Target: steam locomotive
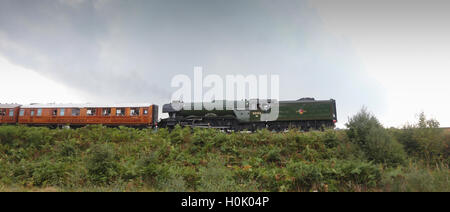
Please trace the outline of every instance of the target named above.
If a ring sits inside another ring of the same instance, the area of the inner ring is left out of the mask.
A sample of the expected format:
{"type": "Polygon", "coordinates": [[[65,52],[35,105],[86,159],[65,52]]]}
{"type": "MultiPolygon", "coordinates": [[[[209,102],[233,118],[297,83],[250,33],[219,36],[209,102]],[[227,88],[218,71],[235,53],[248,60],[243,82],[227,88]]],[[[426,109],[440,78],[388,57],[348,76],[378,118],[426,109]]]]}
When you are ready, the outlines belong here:
{"type": "Polygon", "coordinates": [[[312,98],[304,98],[294,101],[289,101],[263,100],[258,99],[238,101],[218,101],[207,104],[203,103],[189,103],[175,102],[163,105],[163,113],[169,113],[169,118],[160,120],[160,127],[165,127],[172,128],[176,125],[195,127],[214,128],[237,131],[246,130],[254,131],[260,129],[266,129],[278,131],[284,130],[290,128],[298,128],[304,130],[329,128],[333,128],[337,121],[336,104],[335,100],[316,100],[312,98]]]}
{"type": "Polygon", "coordinates": [[[84,104],[80,105],[70,104],[65,105],[49,104],[34,104],[23,106],[15,104],[0,104],[0,124],[22,124],[36,126],[48,126],[52,127],[69,126],[75,127],[93,124],[100,124],[108,126],[156,127],[172,129],[177,125],[204,128],[215,128],[223,130],[239,131],[244,130],[254,131],[260,129],[266,129],[280,131],[291,128],[298,128],[304,130],[334,128],[337,119],[336,100],[316,100],[312,98],[303,98],[295,101],[279,101],[267,99],[254,99],[238,101],[215,101],[208,103],[185,103],[177,101],[163,105],[162,111],[170,116],[158,122],[158,106],[146,103],[140,104],[126,104],[104,105],[84,104]]]}

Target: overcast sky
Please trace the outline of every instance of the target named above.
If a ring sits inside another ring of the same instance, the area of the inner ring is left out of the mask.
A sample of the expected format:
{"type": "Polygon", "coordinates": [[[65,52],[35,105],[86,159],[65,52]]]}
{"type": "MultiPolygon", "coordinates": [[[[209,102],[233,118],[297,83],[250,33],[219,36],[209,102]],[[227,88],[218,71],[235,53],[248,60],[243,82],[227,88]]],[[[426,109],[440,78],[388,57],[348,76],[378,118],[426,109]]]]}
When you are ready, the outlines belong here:
{"type": "Polygon", "coordinates": [[[202,66],[205,74],[241,74],[245,75],[276,74],[280,76],[280,100],[291,100],[303,97],[314,97],[318,99],[337,99],[339,126],[343,124],[364,105],[379,118],[385,126],[399,126],[416,119],[416,115],[422,111],[441,122],[441,126],[450,126],[449,98],[450,84],[450,3],[446,1],[424,1],[402,0],[381,1],[349,0],[340,1],[260,0],[136,0],[132,1],[106,0],[91,1],[87,0],[0,0],[0,102],[16,102],[24,104],[35,102],[145,102],[160,104],[168,102],[174,89],[170,87],[171,78],[178,74],[192,75],[194,66],[202,66]]]}

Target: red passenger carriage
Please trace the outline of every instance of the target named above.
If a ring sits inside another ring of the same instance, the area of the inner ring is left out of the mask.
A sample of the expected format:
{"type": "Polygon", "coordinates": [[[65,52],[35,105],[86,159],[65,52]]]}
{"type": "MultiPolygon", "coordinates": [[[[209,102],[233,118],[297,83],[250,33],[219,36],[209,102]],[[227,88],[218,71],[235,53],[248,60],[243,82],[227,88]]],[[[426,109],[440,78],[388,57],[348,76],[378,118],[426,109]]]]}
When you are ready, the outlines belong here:
{"type": "Polygon", "coordinates": [[[0,104],[0,124],[13,124],[17,123],[18,119],[18,115],[20,106],[19,104],[0,104]]]}
{"type": "Polygon", "coordinates": [[[66,104],[62,105],[54,104],[33,104],[20,107],[18,118],[18,123],[20,124],[44,126],[62,126],[66,125],[75,126],[82,126],[92,124],[100,124],[108,126],[128,126],[143,127],[156,125],[158,118],[158,106],[145,103],[143,104],[115,104],[109,105],[105,104],[101,105],[89,104],[66,104]]]}

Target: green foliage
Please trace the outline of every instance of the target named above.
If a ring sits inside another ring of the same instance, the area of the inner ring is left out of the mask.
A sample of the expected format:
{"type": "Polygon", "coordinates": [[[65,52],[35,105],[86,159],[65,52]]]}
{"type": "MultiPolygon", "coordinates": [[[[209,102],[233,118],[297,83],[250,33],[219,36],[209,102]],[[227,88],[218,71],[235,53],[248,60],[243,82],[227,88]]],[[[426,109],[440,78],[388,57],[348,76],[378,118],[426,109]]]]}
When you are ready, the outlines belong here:
{"type": "Polygon", "coordinates": [[[431,166],[426,164],[419,163],[417,164],[410,164],[404,167],[399,167],[395,169],[391,170],[387,170],[383,178],[383,191],[408,192],[448,192],[450,189],[450,170],[447,164],[442,163],[431,166]]]}
{"type": "Polygon", "coordinates": [[[317,190],[326,191],[337,191],[347,186],[353,189],[357,186],[362,186],[366,188],[374,188],[381,180],[381,169],[371,163],[351,160],[325,160],[316,164],[312,164],[307,162],[293,162],[288,164],[287,167],[289,175],[293,177],[293,181],[292,185],[294,190],[303,191],[317,190]]]}
{"type": "Polygon", "coordinates": [[[355,143],[362,147],[363,149],[366,147],[368,139],[369,133],[372,129],[374,129],[383,128],[376,117],[369,113],[365,107],[363,107],[357,114],[350,118],[347,124],[346,125],[348,129],[347,132],[348,137],[355,143]]]}
{"type": "Polygon", "coordinates": [[[427,119],[423,112],[419,115],[419,119],[417,124],[409,125],[404,126],[404,128],[400,130],[393,129],[392,132],[395,137],[405,146],[405,150],[409,155],[419,159],[423,159],[429,163],[445,162],[450,163],[449,154],[450,138],[446,136],[443,130],[439,128],[439,122],[433,119],[427,119]]]}
{"type": "Polygon", "coordinates": [[[170,176],[168,172],[168,166],[165,164],[161,164],[159,152],[152,152],[141,159],[138,163],[139,170],[139,174],[144,182],[146,182],[149,186],[154,187],[158,187],[157,182],[162,179],[163,181],[166,177],[170,176]]]}
{"type": "Polygon", "coordinates": [[[449,191],[448,146],[448,138],[436,129],[436,122],[424,120],[422,124],[406,129],[384,129],[372,115],[364,111],[350,120],[348,130],[336,131],[332,130],[305,132],[294,130],[277,133],[266,130],[260,130],[255,133],[225,133],[212,129],[196,129],[176,127],[171,132],[166,129],[153,130],[122,127],[110,128],[99,125],[92,125],[77,129],[51,129],[39,127],[13,126],[0,126],[0,190],[41,190],[86,191],[267,191],[449,191]]]}
{"type": "Polygon", "coordinates": [[[322,139],[327,148],[333,148],[338,146],[340,142],[339,141],[338,136],[335,131],[331,130],[327,130],[322,134],[320,135],[322,136],[321,141],[322,139]]]}
{"type": "Polygon", "coordinates": [[[395,140],[393,138],[385,129],[381,128],[371,128],[367,137],[367,142],[365,148],[365,153],[368,159],[377,163],[384,163],[390,165],[402,165],[406,160],[406,155],[404,151],[403,146],[395,140]]]}
{"type": "Polygon", "coordinates": [[[61,162],[52,162],[47,160],[42,162],[35,165],[33,173],[32,172],[33,185],[38,186],[45,186],[49,185],[58,186],[64,185],[66,176],[65,164],[61,162]]]}
{"type": "Polygon", "coordinates": [[[109,183],[114,180],[119,176],[119,169],[118,158],[114,152],[113,147],[109,144],[97,144],[92,147],[89,151],[89,155],[87,158],[86,167],[88,171],[88,175],[90,179],[95,183],[109,183]]]}
{"type": "Polygon", "coordinates": [[[269,162],[281,162],[281,153],[280,155],[281,149],[275,146],[273,148],[272,146],[265,156],[266,160],[269,162]]]}
{"type": "Polygon", "coordinates": [[[64,158],[68,158],[75,157],[78,152],[77,143],[75,139],[71,139],[64,141],[56,142],[55,149],[55,150],[60,156],[64,158]]]}
{"type": "Polygon", "coordinates": [[[346,124],[348,128],[347,134],[350,141],[359,146],[367,159],[379,163],[384,163],[390,166],[394,166],[402,164],[406,162],[406,156],[402,145],[395,140],[379,122],[376,117],[371,114],[363,107],[360,112],[350,119],[348,123],[346,124]]]}

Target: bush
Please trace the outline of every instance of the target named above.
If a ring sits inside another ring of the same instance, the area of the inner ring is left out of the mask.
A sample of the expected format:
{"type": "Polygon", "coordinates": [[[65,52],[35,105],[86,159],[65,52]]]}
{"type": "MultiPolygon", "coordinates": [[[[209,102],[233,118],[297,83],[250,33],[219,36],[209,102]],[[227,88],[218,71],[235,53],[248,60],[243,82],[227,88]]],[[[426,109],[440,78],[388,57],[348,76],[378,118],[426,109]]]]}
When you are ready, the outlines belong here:
{"type": "Polygon", "coordinates": [[[36,186],[45,186],[49,185],[56,186],[61,186],[65,184],[65,172],[66,174],[65,164],[60,162],[52,162],[47,160],[37,164],[36,165],[32,174],[33,184],[36,186]]]}
{"type": "Polygon", "coordinates": [[[265,158],[267,162],[272,163],[277,163],[281,162],[281,149],[279,147],[275,146],[269,146],[267,149],[267,153],[262,157],[265,158]]]}
{"type": "Polygon", "coordinates": [[[381,180],[381,169],[378,167],[370,163],[353,160],[326,160],[317,163],[297,162],[290,162],[287,166],[288,174],[294,178],[291,189],[294,191],[310,191],[314,190],[327,191],[337,191],[341,188],[347,188],[350,190],[363,187],[366,189],[376,187],[381,180]]]}
{"type": "Polygon", "coordinates": [[[317,185],[324,180],[324,176],[323,176],[321,167],[314,164],[310,164],[303,162],[292,162],[294,163],[289,163],[287,167],[289,173],[294,179],[293,186],[294,190],[298,191],[302,191],[304,189],[311,189],[317,185]]]}
{"type": "Polygon", "coordinates": [[[385,129],[381,128],[374,128],[370,130],[367,139],[365,153],[368,159],[377,163],[384,163],[391,166],[395,166],[404,164],[406,160],[406,155],[404,151],[403,146],[391,137],[385,129]]]}
{"type": "Polygon", "coordinates": [[[346,123],[347,129],[348,127],[347,134],[348,136],[351,140],[352,141],[360,146],[364,149],[366,147],[369,134],[369,132],[373,129],[383,128],[383,127],[379,122],[377,118],[368,112],[366,108],[363,107],[358,113],[349,119],[348,123],[346,123]]]}
{"type": "Polygon", "coordinates": [[[351,141],[359,146],[367,159],[379,163],[386,163],[387,165],[394,166],[405,163],[406,156],[402,145],[397,142],[378,121],[375,116],[372,115],[363,107],[360,112],[350,119],[348,123],[346,124],[348,128],[347,134],[350,140],[351,141]]]}
{"type": "MultiPolygon", "coordinates": [[[[96,125],[75,129],[54,129],[20,126],[0,126],[0,190],[44,190],[50,185],[54,190],[73,191],[282,191],[449,191],[449,180],[448,155],[448,147],[436,150],[433,145],[422,147],[435,135],[430,134],[435,128],[414,128],[409,131],[393,129],[385,130],[372,115],[360,115],[351,119],[350,130],[302,132],[294,130],[278,133],[262,130],[252,134],[239,132],[225,133],[212,129],[202,129],[178,128],[170,132],[164,128],[154,131],[147,129],[142,130],[124,127],[112,128],[96,125]],[[425,149],[437,156],[439,166],[429,162],[426,155],[419,151],[425,149]],[[407,140],[417,144],[417,148],[408,146],[408,156],[404,153],[397,139],[403,143],[407,140]],[[372,127],[366,128],[362,123],[367,123],[372,127]],[[409,161],[412,165],[405,165],[404,160],[409,161]]],[[[438,136],[435,141],[446,144],[444,135],[444,143],[438,136]]]]}
{"type": "Polygon", "coordinates": [[[70,158],[76,156],[78,149],[77,144],[75,139],[69,139],[71,140],[61,141],[56,143],[56,147],[55,149],[56,151],[61,157],[66,158],[70,158]]]}
{"type": "Polygon", "coordinates": [[[433,119],[428,120],[423,112],[419,116],[418,123],[413,125],[407,125],[401,130],[393,130],[393,133],[397,138],[405,147],[406,152],[410,155],[417,158],[422,159],[430,163],[434,163],[444,161],[449,162],[449,151],[450,139],[445,137],[444,131],[439,128],[439,122],[433,119]]]}
{"type": "Polygon", "coordinates": [[[20,131],[20,128],[16,126],[11,126],[4,125],[0,126],[0,144],[5,145],[12,146],[17,143],[19,142],[18,139],[20,134],[19,129],[20,131]]]}
{"type": "Polygon", "coordinates": [[[169,166],[160,162],[160,153],[158,152],[153,152],[143,157],[138,163],[139,174],[142,180],[149,186],[155,188],[161,188],[159,187],[159,183],[163,182],[165,180],[170,176],[169,173],[169,166]]]}
{"type": "Polygon", "coordinates": [[[333,148],[338,146],[340,142],[337,135],[336,131],[332,130],[326,130],[325,132],[321,134],[322,136],[322,138],[321,139],[328,149],[329,148],[333,148]]]}
{"type": "Polygon", "coordinates": [[[90,179],[94,184],[98,184],[109,183],[118,178],[119,174],[119,170],[118,157],[115,155],[113,147],[109,144],[98,144],[93,146],[90,150],[88,158],[86,163],[86,167],[88,171],[88,175],[90,179]]]}
{"type": "Polygon", "coordinates": [[[201,192],[236,192],[249,191],[251,184],[237,184],[234,179],[232,170],[228,169],[224,164],[224,163],[220,161],[216,158],[209,158],[209,161],[206,167],[202,167],[200,171],[200,180],[198,185],[197,190],[201,192]]]}
{"type": "Polygon", "coordinates": [[[381,181],[382,173],[381,168],[369,162],[363,162],[355,160],[351,160],[347,161],[338,161],[335,166],[336,172],[332,171],[333,175],[337,176],[336,178],[341,182],[351,182],[359,185],[363,185],[367,187],[374,187],[381,181]]]}
{"type": "Polygon", "coordinates": [[[450,177],[449,179],[450,172],[448,164],[437,164],[432,167],[422,164],[409,164],[409,166],[404,167],[400,167],[396,169],[386,171],[383,181],[384,185],[383,186],[384,191],[405,192],[448,192],[450,189],[450,177]]]}

